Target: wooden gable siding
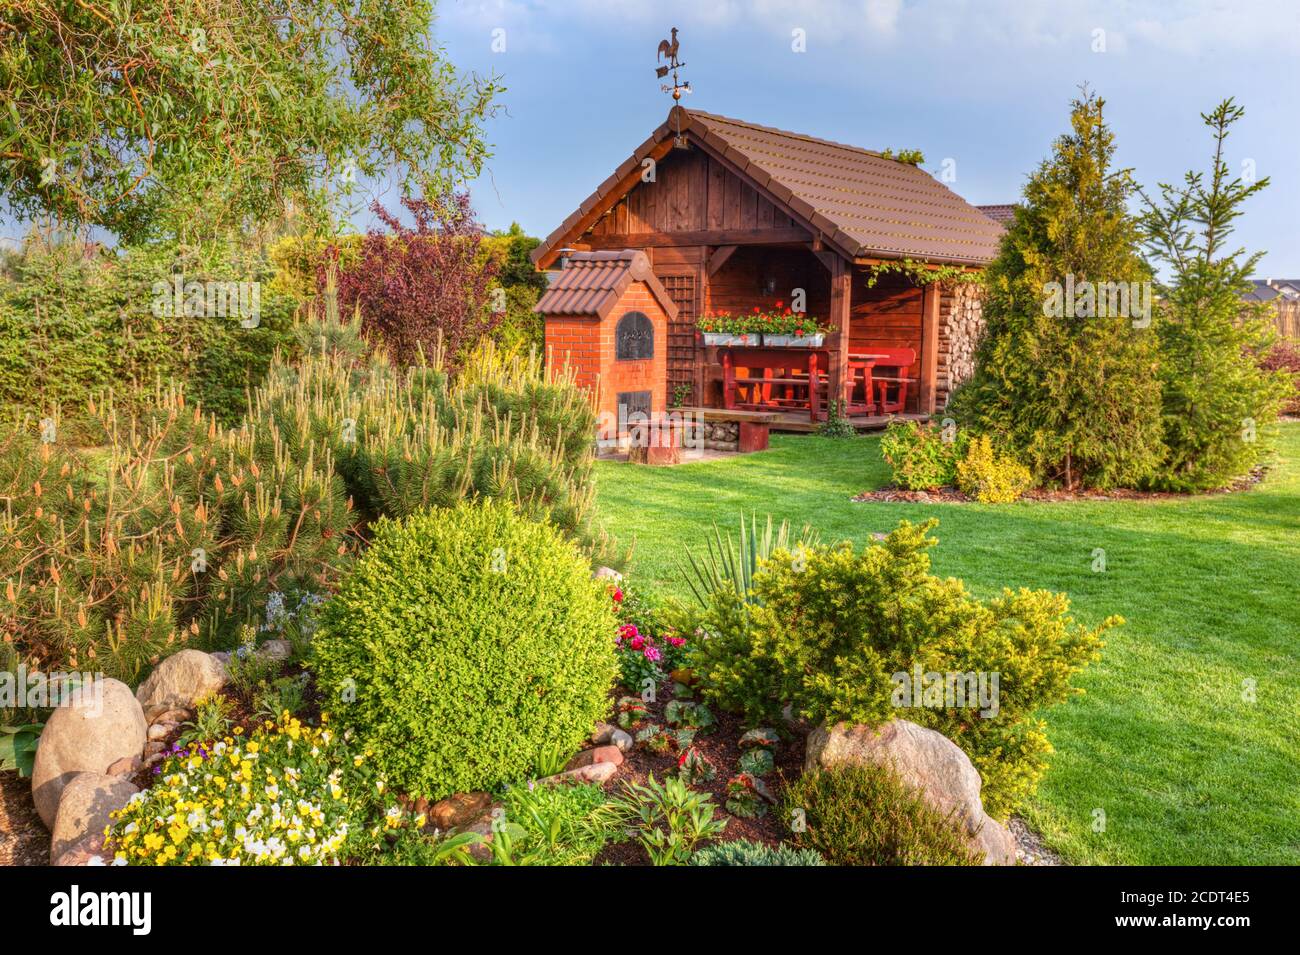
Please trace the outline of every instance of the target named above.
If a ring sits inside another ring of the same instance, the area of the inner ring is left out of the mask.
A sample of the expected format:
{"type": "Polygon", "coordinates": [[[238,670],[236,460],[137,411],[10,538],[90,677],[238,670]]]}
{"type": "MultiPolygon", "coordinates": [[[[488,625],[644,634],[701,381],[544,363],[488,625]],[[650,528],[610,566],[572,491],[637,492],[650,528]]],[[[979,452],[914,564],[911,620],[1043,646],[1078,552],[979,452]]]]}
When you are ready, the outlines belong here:
{"type": "Polygon", "coordinates": [[[910,348],[917,354],[917,360],[905,373],[913,380],[909,387],[905,412],[913,412],[918,409],[920,400],[924,290],[899,276],[889,275],[881,276],[874,287],[867,288],[867,272],[855,268],[852,277],[850,317],[850,353],[866,353],[883,348],[910,348]]]}
{"type": "Polygon", "coordinates": [[[792,218],[777,208],[772,201],[701,150],[693,149],[689,151],[672,151],[657,163],[654,182],[639,182],[592,227],[590,234],[595,237],[603,236],[736,230],[790,230],[798,227],[792,218]]]}

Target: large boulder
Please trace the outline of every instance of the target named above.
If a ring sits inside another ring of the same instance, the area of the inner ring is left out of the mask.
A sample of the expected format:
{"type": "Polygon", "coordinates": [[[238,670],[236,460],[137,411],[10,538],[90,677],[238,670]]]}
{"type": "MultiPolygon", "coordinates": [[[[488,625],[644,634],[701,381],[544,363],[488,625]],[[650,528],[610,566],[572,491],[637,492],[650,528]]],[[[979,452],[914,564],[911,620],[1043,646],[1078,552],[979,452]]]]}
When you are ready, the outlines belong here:
{"type": "Polygon", "coordinates": [[[102,837],[104,829],[111,824],[110,814],[122,808],[139,789],[135,785],[119,776],[88,772],[76,773],[65,787],[61,796],[53,829],[50,854],[51,862],[55,863],[70,850],[90,837],[102,837]]]}
{"type": "Polygon", "coordinates": [[[87,772],[102,774],[119,759],[139,756],[145,743],[146,723],[140,703],[125,684],[109,677],[95,683],[70,705],[57,707],[47,722],[41,736],[33,769],[32,783],[33,799],[38,812],[47,827],[53,828],[63,790],[76,773],[87,772]]]}
{"type": "Polygon", "coordinates": [[[944,814],[952,813],[955,821],[962,827],[972,847],[984,853],[986,864],[1015,864],[1015,842],[1010,832],[984,811],[980,795],[982,783],[979,774],[965,753],[948,738],[937,732],[904,720],[894,720],[879,727],[841,723],[829,728],[820,726],[809,735],[806,745],[805,770],[844,764],[871,764],[891,766],[905,784],[920,791],[927,801],[944,814]]]}
{"type": "Polygon", "coordinates": [[[225,665],[213,655],[198,650],[186,649],[164,659],[137,691],[136,695],[148,719],[168,710],[181,709],[191,710],[199,700],[213,695],[227,683],[229,678],[225,665]]]}

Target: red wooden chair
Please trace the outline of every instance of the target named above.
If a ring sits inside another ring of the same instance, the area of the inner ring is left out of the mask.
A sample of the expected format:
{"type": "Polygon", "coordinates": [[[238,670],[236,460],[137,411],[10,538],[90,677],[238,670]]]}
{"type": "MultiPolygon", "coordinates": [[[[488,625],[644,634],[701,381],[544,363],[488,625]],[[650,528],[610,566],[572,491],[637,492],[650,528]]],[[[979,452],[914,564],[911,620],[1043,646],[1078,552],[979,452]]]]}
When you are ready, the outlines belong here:
{"type": "Polygon", "coordinates": [[[906,376],[907,370],[916,362],[916,352],[910,348],[897,348],[895,349],[878,349],[873,352],[875,359],[871,381],[876,390],[878,410],[883,414],[901,413],[905,408],[908,386],[911,379],[906,376]],[[878,370],[893,369],[893,374],[889,375],[874,373],[878,370]]]}

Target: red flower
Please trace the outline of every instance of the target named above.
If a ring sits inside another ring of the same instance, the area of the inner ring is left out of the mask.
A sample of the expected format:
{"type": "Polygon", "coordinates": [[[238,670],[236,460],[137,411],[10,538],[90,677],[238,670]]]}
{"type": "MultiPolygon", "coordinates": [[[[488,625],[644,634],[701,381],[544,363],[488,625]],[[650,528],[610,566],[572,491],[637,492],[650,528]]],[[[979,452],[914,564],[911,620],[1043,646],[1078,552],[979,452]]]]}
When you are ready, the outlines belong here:
{"type": "Polygon", "coordinates": [[[622,590],[616,586],[613,589],[611,596],[615,603],[621,603],[624,599],[624,595],[622,590]]]}

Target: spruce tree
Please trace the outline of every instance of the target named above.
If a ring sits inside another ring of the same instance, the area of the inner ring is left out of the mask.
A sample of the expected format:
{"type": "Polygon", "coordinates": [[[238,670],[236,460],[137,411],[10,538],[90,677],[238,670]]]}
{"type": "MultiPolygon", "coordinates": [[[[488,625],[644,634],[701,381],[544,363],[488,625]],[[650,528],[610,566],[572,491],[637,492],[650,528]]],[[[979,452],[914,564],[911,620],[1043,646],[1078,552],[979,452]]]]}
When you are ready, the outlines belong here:
{"type": "Polygon", "coordinates": [[[1155,335],[1141,310],[1150,303],[1149,269],[1142,257],[1138,224],[1127,208],[1136,188],[1129,170],[1112,168],[1115,141],[1103,118],[1104,101],[1085,89],[1072,105],[1071,131],[1055,141],[1052,153],[1029,178],[1014,222],[1003,239],[999,255],[986,271],[985,332],[977,352],[976,375],[955,393],[950,409],[957,420],[979,432],[987,432],[1026,461],[1040,481],[1059,482],[1067,487],[1132,485],[1149,478],[1161,456],[1160,393],[1156,370],[1155,335]],[[1117,292],[1136,292],[1123,308],[1117,292]]]}
{"type": "Polygon", "coordinates": [[[1268,178],[1251,181],[1231,177],[1223,149],[1231,126],[1245,114],[1230,98],[1201,118],[1213,133],[1213,156],[1208,182],[1201,172],[1188,172],[1181,186],[1161,184],[1159,202],[1147,198],[1142,222],[1148,248],[1168,269],[1168,280],[1159,284],[1159,327],[1165,454],[1154,484],[1177,490],[1197,490],[1223,486],[1258,463],[1270,447],[1271,426],[1290,387],[1286,374],[1261,370],[1257,359],[1272,345],[1273,329],[1265,317],[1270,305],[1243,303],[1242,295],[1262,253],[1247,255],[1244,249],[1229,249],[1227,242],[1244,201],[1268,185],[1268,178]]]}

